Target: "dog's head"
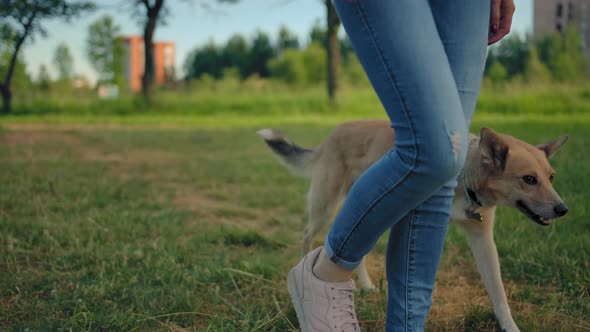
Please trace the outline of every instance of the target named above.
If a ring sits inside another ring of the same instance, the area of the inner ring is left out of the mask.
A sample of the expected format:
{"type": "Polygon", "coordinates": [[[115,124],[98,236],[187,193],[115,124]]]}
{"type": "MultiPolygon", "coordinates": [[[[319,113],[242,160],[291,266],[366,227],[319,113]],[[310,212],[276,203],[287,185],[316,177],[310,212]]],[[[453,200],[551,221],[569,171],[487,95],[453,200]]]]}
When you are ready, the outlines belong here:
{"type": "Polygon", "coordinates": [[[548,160],[567,140],[569,136],[563,136],[549,143],[536,146],[531,145],[508,135],[499,134],[488,128],[482,128],[480,134],[479,150],[480,154],[480,190],[485,200],[493,202],[497,205],[507,206],[516,208],[537,224],[544,226],[550,225],[553,219],[561,217],[567,213],[567,207],[553,187],[555,172],[548,160]]]}

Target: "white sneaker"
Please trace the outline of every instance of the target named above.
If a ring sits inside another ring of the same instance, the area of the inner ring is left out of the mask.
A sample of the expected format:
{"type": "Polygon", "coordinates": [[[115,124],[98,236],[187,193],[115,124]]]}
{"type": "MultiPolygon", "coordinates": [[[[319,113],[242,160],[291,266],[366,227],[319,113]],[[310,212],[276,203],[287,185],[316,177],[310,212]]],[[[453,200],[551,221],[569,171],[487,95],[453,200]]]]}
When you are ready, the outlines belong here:
{"type": "Polygon", "coordinates": [[[357,320],[354,305],[354,296],[355,284],[353,280],[342,282],[328,282],[318,279],[313,273],[312,268],[321,251],[321,246],[305,256],[288,274],[288,287],[297,315],[302,332],[336,332],[361,331],[357,320]]]}

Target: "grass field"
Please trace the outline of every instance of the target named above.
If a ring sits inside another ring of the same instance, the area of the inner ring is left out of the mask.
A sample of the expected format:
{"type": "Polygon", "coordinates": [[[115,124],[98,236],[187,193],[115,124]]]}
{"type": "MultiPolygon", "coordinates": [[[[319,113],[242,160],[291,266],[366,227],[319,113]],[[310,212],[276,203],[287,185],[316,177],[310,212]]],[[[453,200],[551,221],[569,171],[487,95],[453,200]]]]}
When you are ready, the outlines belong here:
{"type": "MultiPolygon", "coordinates": [[[[324,105],[320,113],[296,110],[322,103],[313,99],[314,92],[303,92],[308,98],[282,114],[279,108],[266,114],[254,103],[243,113],[229,110],[208,114],[157,111],[125,115],[113,113],[67,114],[57,111],[47,116],[24,112],[0,120],[0,330],[189,331],[295,331],[297,322],[286,291],[285,273],[299,259],[307,181],[293,177],[277,162],[254,131],[267,125],[278,126],[301,145],[312,146],[321,141],[337,123],[352,118],[382,117],[375,97],[361,93],[356,102],[353,94],[343,100],[340,113],[331,113],[324,105]]],[[[577,97],[550,96],[547,102],[515,97],[517,92],[497,101],[484,93],[472,130],[485,125],[537,144],[567,133],[571,139],[552,161],[556,172],[555,187],[571,210],[566,217],[548,228],[540,228],[515,211],[500,209],[496,226],[496,239],[512,312],[522,331],[590,331],[590,230],[587,189],[590,185],[590,112],[590,95],[585,89],[574,90],[577,97]],[[509,114],[510,105],[532,109],[509,114]],[[559,115],[549,112],[552,106],[561,105],[559,115]],[[532,102],[543,106],[535,113],[532,102]]],[[[427,328],[431,331],[498,331],[492,309],[460,229],[451,226],[437,280],[433,306],[427,328]]],[[[385,295],[384,238],[369,257],[370,274],[381,290],[372,294],[357,294],[357,310],[364,331],[380,331],[384,321],[385,295]]]]}

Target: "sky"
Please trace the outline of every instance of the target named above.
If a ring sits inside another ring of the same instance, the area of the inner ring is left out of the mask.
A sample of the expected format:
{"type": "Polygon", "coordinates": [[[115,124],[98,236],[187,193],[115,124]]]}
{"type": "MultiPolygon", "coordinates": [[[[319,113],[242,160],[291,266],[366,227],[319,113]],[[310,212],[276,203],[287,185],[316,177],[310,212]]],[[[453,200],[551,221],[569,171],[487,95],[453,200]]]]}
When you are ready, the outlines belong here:
{"type": "MultiPolygon", "coordinates": [[[[172,41],[176,43],[176,61],[177,73],[182,73],[182,66],[189,51],[205,44],[212,40],[218,44],[222,44],[236,32],[250,38],[259,29],[269,34],[272,40],[276,40],[279,27],[285,25],[298,36],[301,44],[307,44],[310,30],[315,21],[319,20],[323,23],[325,8],[322,0],[243,0],[236,4],[214,4],[213,0],[192,1],[182,0],[166,0],[171,13],[166,25],[156,27],[155,41],[172,41]],[[212,10],[204,10],[198,3],[211,3],[212,10]]],[[[85,57],[85,46],[88,26],[104,14],[110,14],[120,26],[123,35],[141,35],[142,28],[135,18],[129,13],[129,7],[122,4],[133,0],[98,0],[99,9],[91,14],[86,14],[70,23],[55,21],[48,21],[44,25],[48,33],[46,39],[38,36],[27,44],[23,51],[23,57],[27,65],[27,69],[32,78],[36,78],[41,64],[45,64],[52,76],[56,78],[56,71],[52,62],[54,50],[62,42],[68,45],[74,58],[74,72],[94,81],[97,75],[85,57]]],[[[517,8],[513,22],[513,33],[525,34],[532,31],[533,0],[514,0],[517,8]]]]}

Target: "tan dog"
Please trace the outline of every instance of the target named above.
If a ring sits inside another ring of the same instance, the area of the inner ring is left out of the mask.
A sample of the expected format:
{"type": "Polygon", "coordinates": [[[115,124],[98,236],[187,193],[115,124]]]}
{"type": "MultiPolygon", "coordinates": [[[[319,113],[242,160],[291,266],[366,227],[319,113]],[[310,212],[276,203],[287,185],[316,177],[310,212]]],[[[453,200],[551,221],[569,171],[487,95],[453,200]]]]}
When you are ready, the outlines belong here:
{"type": "MultiPolygon", "coordinates": [[[[516,208],[537,224],[544,226],[551,225],[552,219],[564,216],[568,209],[552,186],[554,171],[547,160],[567,141],[567,135],[547,144],[534,146],[510,136],[497,133],[491,129],[481,128],[480,137],[470,136],[468,153],[464,169],[459,178],[451,213],[451,220],[457,222],[467,233],[469,245],[475,258],[476,264],[493,303],[494,311],[503,329],[507,331],[519,331],[511,315],[501,278],[498,255],[493,237],[493,228],[496,206],[506,206],[516,208]]],[[[304,232],[303,253],[310,252],[312,237],[329,221],[359,175],[394,146],[394,133],[387,120],[366,120],[346,123],[338,126],[322,144],[314,149],[305,149],[296,145],[278,131],[271,129],[263,129],[258,132],[283,163],[296,174],[311,178],[311,184],[307,197],[308,224],[304,232]]],[[[363,261],[358,270],[360,286],[365,290],[374,288],[363,261]]]]}

